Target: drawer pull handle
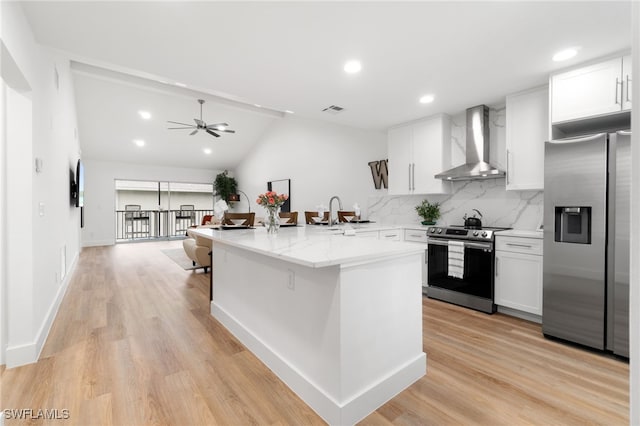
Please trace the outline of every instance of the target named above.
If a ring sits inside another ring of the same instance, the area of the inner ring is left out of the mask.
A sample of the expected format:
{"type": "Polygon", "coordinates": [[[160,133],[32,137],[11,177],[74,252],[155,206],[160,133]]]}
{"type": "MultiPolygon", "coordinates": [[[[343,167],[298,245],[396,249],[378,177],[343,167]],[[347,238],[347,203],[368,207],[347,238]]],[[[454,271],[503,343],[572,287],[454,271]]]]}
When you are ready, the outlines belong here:
{"type": "Polygon", "coordinates": [[[421,234],[410,234],[411,237],[422,238],[423,238],[423,235],[421,234]]]}
{"type": "Polygon", "coordinates": [[[515,247],[532,248],[532,245],[521,244],[513,243],[506,243],[506,245],[515,247]]]}
{"type": "Polygon", "coordinates": [[[390,238],[397,237],[397,234],[389,234],[384,236],[386,237],[384,238],[390,238]]]}

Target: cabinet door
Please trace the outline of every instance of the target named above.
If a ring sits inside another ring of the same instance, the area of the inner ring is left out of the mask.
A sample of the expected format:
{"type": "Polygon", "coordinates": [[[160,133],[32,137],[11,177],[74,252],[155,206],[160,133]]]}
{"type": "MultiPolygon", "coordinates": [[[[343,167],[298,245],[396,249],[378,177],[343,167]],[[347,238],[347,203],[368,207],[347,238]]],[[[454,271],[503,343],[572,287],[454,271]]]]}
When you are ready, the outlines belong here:
{"type": "Polygon", "coordinates": [[[622,58],[622,78],[623,82],[622,101],[622,106],[623,110],[631,110],[632,104],[632,59],[630,54],[622,58]]]}
{"type": "Polygon", "coordinates": [[[544,186],[544,144],[548,137],[549,128],[548,109],[548,86],[512,95],[506,97],[506,156],[507,160],[506,183],[506,190],[542,190],[544,186]]]}
{"type": "Polygon", "coordinates": [[[450,119],[443,114],[438,116],[415,123],[413,133],[413,175],[414,179],[413,192],[417,194],[435,194],[450,193],[451,184],[433,176],[451,167],[450,162],[450,119]]]}
{"type": "Polygon", "coordinates": [[[543,271],[542,256],[531,255],[501,251],[496,251],[495,266],[495,304],[542,316],[542,277],[543,271]]]}
{"type": "Polygon", "coordinates": [[[621,57],[611,60],[559,74],[552,76],[551,80],[552,88],[552,123],[620,111],[622,106],[621,102],[622,64],[621,57]]]}
{"type": "Polygon", "coordinates": [[[411,186],[412,182],[411,178],[412,168],[411,170],[412,146],[413,130],[411,126],[402,126],[388,130],[388,193],[391,195],[401,195],[411,193],[411,186]]]}

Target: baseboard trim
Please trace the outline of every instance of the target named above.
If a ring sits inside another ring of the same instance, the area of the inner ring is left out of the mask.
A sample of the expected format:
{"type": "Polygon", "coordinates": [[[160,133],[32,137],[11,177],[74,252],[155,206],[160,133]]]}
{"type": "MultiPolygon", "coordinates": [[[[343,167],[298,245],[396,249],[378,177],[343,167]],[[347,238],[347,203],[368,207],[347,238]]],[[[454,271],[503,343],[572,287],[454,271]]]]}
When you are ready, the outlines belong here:
{"type": "Polygon", "coordinates": [[[82,243],[82,247],[87,247],[106,246],[110,246],[115,245],[115,241],[113,240],[97,240],[93,241],[83,241],[82,243]]]}
{"type": "Polygon", "coordinates": [[[426,374],[426,354],[423,352],[385,377],[376,382],[356,396],[347,401],[339,402],[326,393],[301,372],[291,365],[278,353],[251,332],[234,317],[214,302],[211,302],[211,314],[218,320],[241,342],[282,380],[295,393],[321,417],[330,424],[352,425],[361,420],[426,374]]]}
{"type": "Polygon", "coordinates": [[[497,312],[502,313],[506,315],[513,316],[522,319],[541,324],[542,322],[542,316],[534,314],[507,307],[502,306],[498,306],[497,312]]]}
{"type": "Polygon", "coordinates": [[[37,362],[58,312],[59,308],[67,290],[69,284],[75,272],[79,255],[77,252],[58,291],[39,329],[34,342],[20,345],[7,347],[5,360],[7,369],[37,362]]]}

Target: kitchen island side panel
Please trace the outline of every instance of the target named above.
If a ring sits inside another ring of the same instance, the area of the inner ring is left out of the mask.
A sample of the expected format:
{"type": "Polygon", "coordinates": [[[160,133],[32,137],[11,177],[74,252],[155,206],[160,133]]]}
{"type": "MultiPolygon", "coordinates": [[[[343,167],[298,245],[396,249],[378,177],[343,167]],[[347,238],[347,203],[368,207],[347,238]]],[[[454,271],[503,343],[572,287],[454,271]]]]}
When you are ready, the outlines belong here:
{"type": "Polygon", "coordinates": [[[318,268],[309,268],[216,242],[214,246],[213,291],[212,314],[323,418],[331,424],[352,424],[364,417],[425,374],[426,357],[422,350],[420,255],[416,254],[384,261],[318,268]]]}

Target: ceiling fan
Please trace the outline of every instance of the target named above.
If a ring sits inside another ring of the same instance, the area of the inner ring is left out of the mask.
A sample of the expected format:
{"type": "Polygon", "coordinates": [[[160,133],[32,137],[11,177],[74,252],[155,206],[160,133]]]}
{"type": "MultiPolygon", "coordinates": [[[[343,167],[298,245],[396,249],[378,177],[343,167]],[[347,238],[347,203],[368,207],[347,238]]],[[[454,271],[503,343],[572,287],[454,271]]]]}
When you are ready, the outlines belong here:
{"type": "Polygon", "coordinates": [[[226,123],[219,123],[207,125],[202,119],[202,105],[206,102],[202,99],[197,99],[200,104],[200,119],[194,118],[196,125],[190,125],[190,124],[172,121],[167,122],[184,126],[185,127],[173,127],[167,129],[194,129],[189,135],[194,135],[200,130],[205,130],[209,134],[215,137],[221,137],[218,133],[222,132],[229,133],[235,133],[235,131],[227,128],[229,125],[226,123]]]}

